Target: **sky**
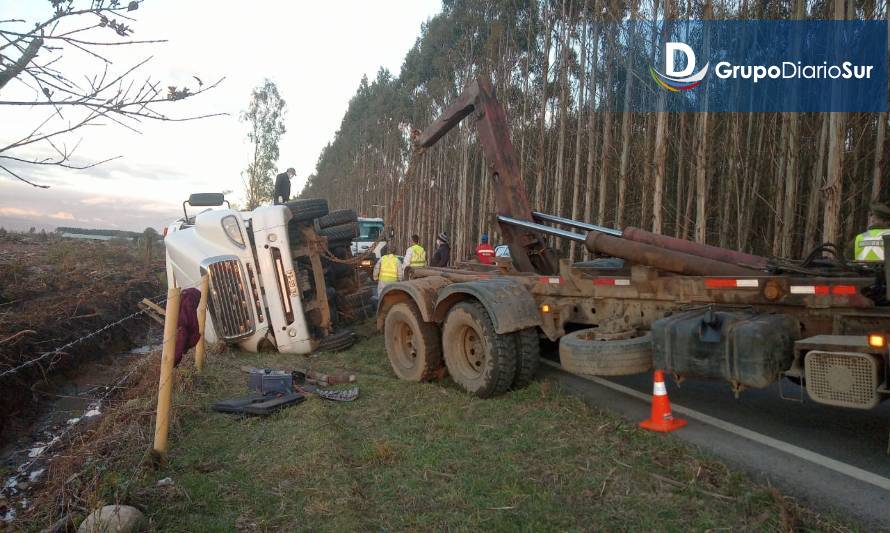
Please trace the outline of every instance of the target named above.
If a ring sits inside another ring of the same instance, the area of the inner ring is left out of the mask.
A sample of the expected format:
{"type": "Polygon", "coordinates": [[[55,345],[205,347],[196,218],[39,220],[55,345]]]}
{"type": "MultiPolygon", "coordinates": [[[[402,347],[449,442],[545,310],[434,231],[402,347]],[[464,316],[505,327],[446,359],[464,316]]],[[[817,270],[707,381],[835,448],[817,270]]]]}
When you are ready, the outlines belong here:
{"type": "MultiPolygon", "coordinates": [[[[206,84],[225,76],[219,87],[192,99],[163,105],[162,111],[180,117],[222,112],[229,115],[188,122],[142,122],[137,133],[110,123],[78,132],[62,140],[69,148],[80,142],[73,161],[83,164],[121,155],[117,160],[84,171],[3,163],[22,176],[52,187],[38,190],[0,173],[0,226],[19,229],[32,226],[49,230],[61,226],[137,230],[151,226],[159,229],[179,216],[183,201],[193,192],[235,191],[229,197],[239,203],[243,198],[242,173],[252,152],[246,138],[247,126],[238,116],[248,105],[251,90],[267,78],[274,80],[287,104],[286,131],[280,143],[280,171],[293,166],[297,173],[291,188],[297,194],[314,168],[323,147],[331,141],[363,75],[373,78],[382,66],[397,74],[409,49],[416,42],[422,24],[441,10],[440,0],[344,0],[337,2],[272,1],[232,2],[146,0],[135,13],[133,39],[167,39],[163,44],[106,47],[110,72],[122,72],[147,57],[153,57],[139,75],[161,81],[161,86],[196,87],[195,75],[206,84]]],[[[25,136],[48,116],[46,108],[0,106],[0,146],[25,136]]],[[[18,18],[32,23],[50,16],[50,0],[0,1],[0,20],[18,18]]],[[[102,73],[102,61],[72,49],[55,65],[69,73],[102,73]]],[[[33,91],[13,81],[0,91],[0,100],[34,99],[33,91]]],[[[116,40],[114,33],[99,28],[81,38],[91,40],[116,40]]],[[[20,157],[37,158],[48,154],[46,147],[17,153],[20,157]]],[[[55,119],[55,127],[66,123],[61,119],[55,119]]]]}

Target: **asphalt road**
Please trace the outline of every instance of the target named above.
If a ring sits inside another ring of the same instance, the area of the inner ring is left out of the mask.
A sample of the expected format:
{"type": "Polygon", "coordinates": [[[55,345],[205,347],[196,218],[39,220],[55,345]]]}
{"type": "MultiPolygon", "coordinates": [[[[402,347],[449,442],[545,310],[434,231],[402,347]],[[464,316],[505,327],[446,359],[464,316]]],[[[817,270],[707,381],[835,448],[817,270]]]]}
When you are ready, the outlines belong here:
{"type": "MultiPolygon", "coordinates": [[[[890,457],[887,452],[890,429],[890,401],[870,411],[834,408],[812,402],[800,388],[786,380],[782,384],[782,395],[799,399],[803,392],[803,402],[781,399],[778,384],[766,389],[746,391],[736,400],[727,384],[720,382],[686,381],[679,387],[669,379],[667,386],[674,414],[689,420],[688,426],[671,434],[713,454],[725,462],[748,471],[755,479],[772,484],[817,510],[831,510],[853,520],[868,530],[890,530],[890,457]]],[[[561,384],[566,391],[579,396],[592,405],[611,410],[636,421],[648,417],[649,406],[646,400],[652,393],[651,377],[646,375],[604,379],[572,376],[551,363],[542,369],[542,375],[561,384]]]]}

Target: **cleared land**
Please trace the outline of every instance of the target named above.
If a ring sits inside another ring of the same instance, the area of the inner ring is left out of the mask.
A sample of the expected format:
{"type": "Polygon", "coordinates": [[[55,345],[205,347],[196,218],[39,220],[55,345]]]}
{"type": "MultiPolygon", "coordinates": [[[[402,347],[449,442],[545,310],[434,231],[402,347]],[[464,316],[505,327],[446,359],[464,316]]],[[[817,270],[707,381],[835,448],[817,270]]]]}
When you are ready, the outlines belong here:
{"type": "Polygon", "coordinates": [[[198,377],[188,365],[179,372],[169,462],[157,472],[138,466],[142,453],[150,447],[157,357],[144,363],[141,380],[125,394],[119,407],[50,469],[50,483],[38,501],[39,512],[28,518],[35,529],[52,521],[64,508],[76,515],[103,502],[127,503],[142,508],[158,531],[383,530],[475,529],[498,530],[711,530],[723,528],[750,530],[790,530],[800,528],[847,531],[840,521],[805,510],[770,487],[758,486],[743,475],[668,436],[647,433],[617,416],[591,409],[546,381],[492,400],[473,400],[450,384],[418,384],[400,381],[391,376],[380,336],[374,336],[345,352],[312,358],[313,368],[324,371],[344,369],[358,373],[362,396],[353,403],[336,403],[314,398],[267,418],[245,418],[211,412],[213,401],[245,393],[246,375],[238,369],[243,365],[282,368],[305,365],[303,357],[225,352],[211,356],[207,371],[198,377]],[[172,477],[173,485],[157,486],[158,479],[172,477]]]}
{"type": "MultiPolygon", "coordinates": [[[[61,239],[43,234],[16,234],[0,231],[0,372],[17,367],[97,330],[110,323],[136,311],[136,303],[143,298],[163,294],[163,253],[156,249],[153,257],[147,257],[144,249],[124,239],[102,242],[61,239]]],[[[141,317],[110,329],[3,378],[0,385],[0,449],[29,426],[39,402],[35,387],[51,388],[44,381],[73,371],[85,360],[93,360],[99,355],[132,345],[134,335],[145,331],[146,318],[141,317]]]]}

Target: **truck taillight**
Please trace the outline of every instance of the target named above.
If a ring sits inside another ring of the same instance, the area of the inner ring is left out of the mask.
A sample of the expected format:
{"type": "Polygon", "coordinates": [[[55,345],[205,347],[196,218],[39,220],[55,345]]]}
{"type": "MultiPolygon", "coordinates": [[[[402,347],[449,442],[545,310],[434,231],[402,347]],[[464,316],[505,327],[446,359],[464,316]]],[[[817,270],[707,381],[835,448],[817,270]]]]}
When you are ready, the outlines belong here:
{"type": "Polygon", "coordinates": [[[168,228],[166,225],[163,229],[163,237],[166,237],[168,233],[168,228]]]}

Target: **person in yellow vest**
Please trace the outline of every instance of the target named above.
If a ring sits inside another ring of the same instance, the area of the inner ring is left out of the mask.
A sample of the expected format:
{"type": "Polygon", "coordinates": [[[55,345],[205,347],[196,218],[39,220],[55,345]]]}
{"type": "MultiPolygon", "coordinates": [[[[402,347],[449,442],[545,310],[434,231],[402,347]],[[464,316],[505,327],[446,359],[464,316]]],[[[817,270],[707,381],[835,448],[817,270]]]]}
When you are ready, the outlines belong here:
{"type": "Polygon", "coordinates": [[[419,243],[419,236],[415,234],[411,236],[412,245],[407,250],[404,256],[403,263],[405,266],[409,266],[413,268],[423,268],[427,263],[425,250],[419,243]]]}
{"type": "Polygon", "coordinates": [[[883,237],[890,234],[890,209],[887,205],[875,203],[871,207],[872,214],[869,218],[869,223],[868,230],[856,236],[854,244],[854,260],[861,262],[883,262],[885,258],[885,253],[883,237]]]}
{"type": "Polygon", "coordinates": [[[378,296],[386,285],[390,284],[403,279],[403,264],[395,253],[395,246],[388,244],[381,252],[383,255],[375,265],[373,272],[373,279],[378,281],[378,296]]]}

